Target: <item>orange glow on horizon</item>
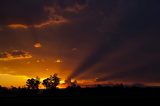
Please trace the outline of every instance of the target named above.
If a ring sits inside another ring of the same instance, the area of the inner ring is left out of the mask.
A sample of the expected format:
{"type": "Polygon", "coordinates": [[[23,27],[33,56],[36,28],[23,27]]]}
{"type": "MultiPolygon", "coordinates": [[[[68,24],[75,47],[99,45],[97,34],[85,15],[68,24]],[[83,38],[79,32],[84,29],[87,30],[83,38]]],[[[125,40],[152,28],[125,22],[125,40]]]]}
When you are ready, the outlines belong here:
{"type": "MultiPolygon", "coordinates": [[[[0,85],[6,87],[10,88],[11,86],[18,87],[24,87],[28,78],[29,80],[31,77],[21,75],[17,75],[5,74],[0,74],[0,85]]],[[[65,80],[61,80],[59,86],[58,84],[58,88],[65,88],[68,86],[65,84],[65,80]]],[[[45,89],[45,88],[42,84],[43,80],[47,78],[40,78],[40,81],[41,83],[39,87],[41,89],[45,89]]]]}
{"type": "Polygon", "coordinates": [[[25,76],[16,75],[4,74],[0,74],[0,85],[3,86],[10,88],[11,86],[20,87],[18,86],[23,87],[24,86],[26,81],[29,77],[25,76]]]}

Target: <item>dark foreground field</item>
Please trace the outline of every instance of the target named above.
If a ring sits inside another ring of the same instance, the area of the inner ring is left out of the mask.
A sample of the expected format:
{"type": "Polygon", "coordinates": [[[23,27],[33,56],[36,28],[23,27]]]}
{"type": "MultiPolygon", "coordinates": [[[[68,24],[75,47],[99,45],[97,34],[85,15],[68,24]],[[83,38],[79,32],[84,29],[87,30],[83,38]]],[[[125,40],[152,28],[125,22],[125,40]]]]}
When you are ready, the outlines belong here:
{"type": "Polygon", "coordinates": [[[129,104],[144,103],[159,103],[160,101],[160,88],[150,88],[126,87],[99,87],[95,88],[81,88],[67,89],[47,90],[33,90],[21,89],[5,90],[1,90],[0,93],[0,102],[3,104],[12,104],[16,103],[17,104],[42,104],[40,105],[50,104],[54,105],[55,104],[69,104],[78,105],[91,104],[89,105],[96,104],[102,106],[102,105],[111,104],[124,104],[131,103],[129,104]]]}

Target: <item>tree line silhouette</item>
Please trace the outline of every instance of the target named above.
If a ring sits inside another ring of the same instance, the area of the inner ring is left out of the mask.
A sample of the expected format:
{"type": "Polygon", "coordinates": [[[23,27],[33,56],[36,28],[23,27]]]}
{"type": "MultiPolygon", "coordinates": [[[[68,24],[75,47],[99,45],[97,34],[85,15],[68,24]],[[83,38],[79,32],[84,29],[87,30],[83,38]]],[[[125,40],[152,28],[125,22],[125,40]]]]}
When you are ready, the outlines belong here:
{"type": "Polygon", "coordinates": [[[69,80],[68,79],[65,83],[69,86],[64,89],[57,89],[59,84],[60,84],[61,78],[57,75],[59,74],[53,74],[46,78],[42,81],[41,82],[39,77],[31,78],[26,80],[26,86],[22,87],[14,87],[8,88],[0,86],[0,100],[11,101],[17,101],[17,100],[22,102],[27,101],[31,101],[41,103],[45,103],[49,101],[52,102],[52,100],[55,101],[59,101],[56,103],[60,103],[58,102],[64,100],[70,101],[75,100],[80,100],[80,101],[82,104],[81,99],[82,101],[89,100],[93,101],[96,100],[100,101],[102,100],[106,101],[111,100],[115,101],[115,99],[118,100],[122,100],[121,98],[129,100],[135,99],[137,98],[138,100],[142,98],[149,99],[147,100],[154,98],[160,98],[160,87],[151,87],[143,86],[138,84],[131,86],[126,86],[122,84],[118,84],[110,86],[111,85],[97,85],[93,87],[89,87],[85,86],[86,87],[80,87],[75,79],[74,83],[69,80]],[[39,89],[40,84],[41,84],[47,89],[39,89]]]}
{"type": "MultiPolygon", "coordinates": [[[[59,84],[60,84],[61,78],[58,77],[58,74],[54,73],[56,74],[50,75],[51,76],[47,78],[42,81],[42,85],[47,89],[56,89],[59,84]]],[[[41,84],[40,78],[38,77],[34,78],[32,78],[27,80],[26,83],[26,85],[28,89],[33,89],[34,90],[39,89],[39,85],[41,84]]],[[[70,84],[67,86],[73,88],[81,87],[79,86],[78,85],[76,80],[73,82],[70,81],[70,84]]],[[[65,84],[67,82],[66,80],[65,84]]]]}

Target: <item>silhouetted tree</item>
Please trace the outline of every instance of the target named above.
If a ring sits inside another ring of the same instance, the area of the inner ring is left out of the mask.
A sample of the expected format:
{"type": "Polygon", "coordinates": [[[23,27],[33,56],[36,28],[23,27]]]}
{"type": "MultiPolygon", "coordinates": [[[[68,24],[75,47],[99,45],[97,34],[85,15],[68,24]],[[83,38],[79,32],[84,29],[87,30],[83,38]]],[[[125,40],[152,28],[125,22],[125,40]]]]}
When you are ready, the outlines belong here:
{"type": "Polygon", "coordinates": [[[30,89],[39,89],[40,82],[40,78],[38,77],[34,78],[32,78],[27,80],[26,83],[27,88],[30,89]]]}
{"type": "Polygon", "coordinates": [[[0,91],[3,90],[8,90],[8,88],[6,87],[4,87],[0,85],[0,91]]]}
{"type": "Polygon", "coordinates": [[[73,82],[71,82],[71,86],[72,88],[76,88],[78,85],[76,80],[73,82]]]}
{"type": "Polygon", "coordinates": [[[52,75],[48,78],[44,79],[42,84],[47,88],[45,89],[54,89],[58,86],[60,82],[60,77],[59,79],[58,74],[53,74],[55,75],[52,75]]]}
{"type": "Polygon", "coordinates": [[[49,89],[50,87],[50,80],[51,79],[47,78],[45,79],[44,79],[42,84],[43,84],[44,87],[45,85],[46,89],[49,89]]]}
{"type": "Polygon", "coordinates": [[[11,86],[11,90],[14,91],[15,91],[19,88],[12,86],[11,86]]]}
{"type": "Polygon", "coordinates": [[[72,82],[71,82],[70,86],[67,88],[80,88],[80,87],[77,82],[76,80],[72,82]]]}

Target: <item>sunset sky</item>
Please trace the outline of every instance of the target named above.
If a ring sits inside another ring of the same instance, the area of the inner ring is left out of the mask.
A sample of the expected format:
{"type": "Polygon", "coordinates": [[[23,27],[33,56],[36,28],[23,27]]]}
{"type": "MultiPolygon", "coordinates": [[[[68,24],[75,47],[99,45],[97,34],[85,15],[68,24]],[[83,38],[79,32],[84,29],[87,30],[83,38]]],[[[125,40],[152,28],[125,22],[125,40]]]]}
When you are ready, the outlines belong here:
{"type": "Polygon", "coordinates": [[[153,85],[160,85],[160,45],[159,41],[160,35],[160,11],[159,0],[0,0],[0,85],[5,86],[24,86],[27,78],[35,77],[38,76],[43,79],[55,73],[57,73],[63,79],[71,78],[83,81],[94,81],[92,83],[105,82],[139,83],[153,85]]]}

